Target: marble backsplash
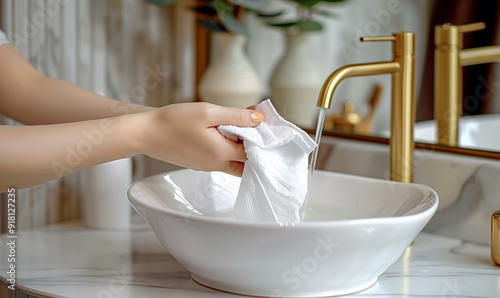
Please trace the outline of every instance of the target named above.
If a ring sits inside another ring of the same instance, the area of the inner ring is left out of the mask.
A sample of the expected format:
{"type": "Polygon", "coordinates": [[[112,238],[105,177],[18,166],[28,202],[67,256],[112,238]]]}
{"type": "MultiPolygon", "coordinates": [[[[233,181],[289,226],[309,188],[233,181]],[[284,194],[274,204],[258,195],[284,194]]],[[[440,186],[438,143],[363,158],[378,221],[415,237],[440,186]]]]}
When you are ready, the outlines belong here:
{"type": "MultiPolygon", "coordinates": [[[[483,243],[490,243],[491,231],[491,216],[496,210],[500,210],[500,161],[482,158],[436,152],[425,150],[415,150],[414,157],[414,182],[426,185],[434,189],[438,193],[440,200],[440,206],[434,217],[424,229],[425,232],[483,243]]],[[[337,172],[383,179],[389,179],[389,147],[385,145],[374,144],[329,137],[324,137],[320,148],[323,152],[322,161],[318,168],[337,172]]]]}

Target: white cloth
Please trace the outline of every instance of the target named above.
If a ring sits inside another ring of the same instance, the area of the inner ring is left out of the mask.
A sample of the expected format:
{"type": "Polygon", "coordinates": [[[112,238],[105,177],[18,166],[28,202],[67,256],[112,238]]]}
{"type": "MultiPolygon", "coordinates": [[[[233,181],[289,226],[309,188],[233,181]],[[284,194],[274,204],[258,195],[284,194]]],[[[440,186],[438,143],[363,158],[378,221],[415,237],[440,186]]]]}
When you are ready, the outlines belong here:
{"type": "Polygon", "coordinates": [[[239,190],[234,207],[236,219],[259,221],[296,222],[300,221],[299,209],[302,205],[307,194],[308,174],[308,155],[316,146],[315,142],[310,138],[308,134],[293,124],[283,119],[276,111],[272,105],[270,100],[266,100],[257,106],[256,111],[263,113],[265,117],[264,121],[254,128],[230,126],[219,126],[219,131],[228,138],[234,139],[235,135],[243,139],[244,144],[248,159],[245,165],[239,190]]]}
{"type": "Polygon", "coordinates": [[[10,43],[9,42],[6,36],[3,31],[0,30],[0,46],[4,44],[10,43]]]}

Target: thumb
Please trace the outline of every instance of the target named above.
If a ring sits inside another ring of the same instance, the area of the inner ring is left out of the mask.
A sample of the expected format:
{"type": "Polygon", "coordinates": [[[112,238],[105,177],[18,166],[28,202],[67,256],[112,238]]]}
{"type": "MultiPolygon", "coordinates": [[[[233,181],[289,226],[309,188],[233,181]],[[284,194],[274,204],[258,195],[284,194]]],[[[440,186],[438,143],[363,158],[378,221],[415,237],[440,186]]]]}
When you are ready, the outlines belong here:
{"type": "Polygon", "coordinates": [[[242,127],[255,127],[264,120],[264,116],[262,113],[247,109],[235,108],[223,107],[218,114],[219,114],[214,124],[217,125],[232,125],[242,127]]]}

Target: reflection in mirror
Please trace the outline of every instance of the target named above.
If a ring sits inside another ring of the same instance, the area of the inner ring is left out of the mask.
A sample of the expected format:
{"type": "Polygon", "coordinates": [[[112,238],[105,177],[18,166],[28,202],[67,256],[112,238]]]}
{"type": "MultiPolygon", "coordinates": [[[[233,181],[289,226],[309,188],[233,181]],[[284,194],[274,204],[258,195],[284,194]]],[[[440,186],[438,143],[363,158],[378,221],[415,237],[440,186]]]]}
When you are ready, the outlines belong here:
{"type": "MultiPolygon", "coordinates": [[[[500,123],[500,114],[482,114],[484,115],[464,116],[459,119],[458,126],[459,135],[458,136],[458,146],[465,148],[492,151],[500,151],[500,139],[499,135],[500,123]]],[[[438,133],[436,122],[432,120],[428,121],[423,121],[416,123],[414,131],[415,133],[414,137],[416,142],[421,142],[435,144],[438,133]]]]}
{"type": "Polygon", "coordinates": [[[496,151],[500,152],[500,143],[495,136],[500,126],[500,93],[494,89],[500,76],[498,64],[487,64],[500,61],[500,44],[498,28],[499,24],[498,11],[498,3],[490,4],[473,1],[455,1],[457,10],[450,10],[447,1],[436,1],[432,11],[431,25],[436,28],[433,40],[429,38],[427,56],[433,59],[428,59],[424,73],[424,84],[432,86],[433,94],[428,93],[420,98],[417,120],[426,120],[434,118],[434,121],[419,121],[415,126],[415,138],[419,141],[483,150],[496,151]],[[432,107],[434,111],[433,117],[429,117],[432,107]],[[449,41],[449,37],[456,37],[454,42],[449,41]],[[452,47],[455,54],[450,54],[452,47]],[[429,64],[434,59],[433,65],[429,64]],[[428,99],[433,98],[433,103],[428,99]]]}
{"type": "MultiPolygon", "coordinates": [[[[415,141],[433,144],[437,143],[438,136],[448,132],[438,128],[433,118],[454,117],[447,109],[441,114],[433,114],[437,100],[447,100],[442,98],[435,98],[436,92],[434,73],[436,73],[435,54],[434,50],[435,26],[449,23],[462,25],[481,21],[485,23],[486,28],[477,32],[465,34],[468,30],[464,29],[463,48],[467,54],[472,54],[472,49],[500,44],[498,9],[493,9],[492,5],[499,6],[499,4],[482,3],[474,1],[429,1],[428,12],[419,11],[420,14],[428,14],[425,19],[429,19],[428,31],[423,33],[428,37],[423,41],[420,37],[419,42],[425,42],[427,48],[424,59],[420,59],[423,69],[417,67],[417,90],[417,122],[415,126],[415,141]],[[418,82],[419,76],[422,83],[418,82]]],[[[460,84],[452,84],[450,92],[458,94],[455,105],[458,110],[457,115],[465,115],[458,120],[458,146],[464,148],[500,152],[500,138],[495,136],[500,128],[500,92],[496,90],[500,79],[500,69],[497,64],[484,64],[490,62],[500,62],[500,46],[487,48],[489,58],[477,59],[478,65],[471,63],[462,63],[463,76],[457,75],[460,84]],[[463,84],[463,95],[461,88],[463,84]]],[[[389,137],[389,128],[374,127],[371,131],[346,129],[343,125],[331,125],[327,126],[330,130],[345,133],[367,134],[375,136],[389,137]]],[[[373,111],[363,113],[350,106],[342,112],[330,116],[331,121],[340,118],[347,119],[354,114],[360,116],[368,115],[373,111]]],[[[440,77],[439,84],[445,79],[440,77]]],[[[454,73],[445,75],[453,77],[454,73]]],[[[446,143],[440,142],[440,144],[455,145],[446,143]]],[[[438,72],[441,77],[443,72],[438,72]]],[[[416,31],[417,37],[420,32],[416,31]]]]}

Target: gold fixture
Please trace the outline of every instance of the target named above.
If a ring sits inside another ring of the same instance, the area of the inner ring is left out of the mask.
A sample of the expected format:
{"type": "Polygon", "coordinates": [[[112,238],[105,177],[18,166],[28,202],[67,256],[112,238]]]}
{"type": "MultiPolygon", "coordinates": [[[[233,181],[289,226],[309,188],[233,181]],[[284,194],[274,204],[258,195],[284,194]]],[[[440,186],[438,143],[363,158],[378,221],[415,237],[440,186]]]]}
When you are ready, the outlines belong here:
{"type": "Polygon", "coordinates": [[[344,111],[340,114],[335,114],[328,117],[325,122],[324,128],[327,130],[337,130],[350,133],[357,132],[363,120],[361,115],[355,111],[355,106],[353,102],[347,101],[344,105],[344,111]]]}
{"type": "Polygon", "coordinates": [[[448,23],[441,25],[435,26],[435,32],[434,99],[434,117],[437,123],[438,139],[438,144],[454,147],[458,145],[458,121],[462,114],[462,67],[472,65],[500,61],[500,46],[491,46],[469,49],[463,49],[463,33],[480,30],[485,28],[485,24],[482,22],[458,26],[448,23]]]}
{"type": "Polygon", "coordinates": [[[375,111],[381,96],[382,90],[383,89],[381,85],[376,85],[369,99],[369,110],[365,117],[364,117],[355,111],[355,104],[348,100],[344,105],[344,109],[342,113],[328,116],[325,122],[324,127],[325,130],[334,130],[346,133],[352,133],[369,135],[372,130],[373,118],[375,111]]]}
{"type": "Polygon", "coordinates": [[[383,90],[382,85],[376,85],[373,90],[373,92],[369,101],[369,107],[370,105],[369,111],[366,116],[363,122],[358,129],[357,133],[367,134],[367,135],[371,133],[372,132],[373,120],[374,114],[377,106],[380,100],[381,95],[383,90]]]}
{"type": "Polygon", "coordinates": [[[500,215],[500,211],[497,211],[493,213],[491,220],[491,257],[494,263],[500,266],[500,215]]]}
{"type": "Polygon", "coordinates": [[[347,65],[337,70],[329,76],[322,88],[318,101],[318,107],[330,108],[331,103],[334,91],[340,82],[345,78],[357,76],[364,76],[382,74],[392,74],[392,96],[391,129],[390,149],[391,153],[390,160],[391,180],[409,183],[413,181],[413,152],[414,146],[413,131],[413,127],[415,120],[415,61],[414,57],[415,45],[415,34],[403,31],[386,37],[367,37],[361,38],[361,41],[393,41],[393,60],[389,62],[384,62],[364,64],[347,65]]]}

